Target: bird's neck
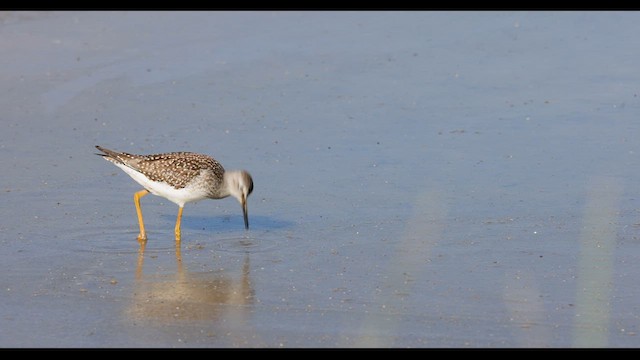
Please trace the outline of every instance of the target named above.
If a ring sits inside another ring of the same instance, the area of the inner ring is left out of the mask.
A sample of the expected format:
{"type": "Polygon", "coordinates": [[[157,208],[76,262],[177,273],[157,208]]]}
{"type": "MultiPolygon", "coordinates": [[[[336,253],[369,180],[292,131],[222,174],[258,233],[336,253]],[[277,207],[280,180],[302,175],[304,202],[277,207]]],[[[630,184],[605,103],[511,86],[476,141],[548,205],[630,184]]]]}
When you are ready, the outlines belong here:
{"type": "Polygon", "coordinates": [[[227,173],[225,172],[222,178],[216,176],[212,173],[207,173],[203,176],[211,177],[210,182],[212,185],[208,190],[208,197],[212,199],[220,199],[225,198],[231,195],[229,188],[229,183],[230,183],[227,179],[227,173]]]}

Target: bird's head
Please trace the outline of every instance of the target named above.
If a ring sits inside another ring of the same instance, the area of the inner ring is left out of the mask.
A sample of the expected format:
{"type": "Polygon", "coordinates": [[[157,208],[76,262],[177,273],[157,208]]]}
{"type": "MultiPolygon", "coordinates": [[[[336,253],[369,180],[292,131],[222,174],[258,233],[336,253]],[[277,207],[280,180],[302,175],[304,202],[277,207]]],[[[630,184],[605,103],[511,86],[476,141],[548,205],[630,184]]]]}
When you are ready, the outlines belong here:
{"type": "Polygon", "coordinates": [[[247,230],[249,226],[248,221],[247,198],[253,192],[253,181],[251,176],[246,170],[241,170],[239,171],[228,171],[225,175],[230,195],[237,199],[242,206],[245,226],[247,230]]]}

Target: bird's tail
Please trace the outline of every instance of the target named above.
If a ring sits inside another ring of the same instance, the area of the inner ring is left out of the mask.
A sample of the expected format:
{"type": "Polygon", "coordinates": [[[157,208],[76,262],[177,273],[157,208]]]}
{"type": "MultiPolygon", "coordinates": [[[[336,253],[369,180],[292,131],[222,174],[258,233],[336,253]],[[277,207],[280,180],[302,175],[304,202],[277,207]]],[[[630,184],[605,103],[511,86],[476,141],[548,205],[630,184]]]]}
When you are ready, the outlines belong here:
{"type": "Polygon", "coordinates": [[[107,160],[111,161],[112,162],[122,163],[118,156],[118,153],[114,151],[104,148],[100,146],[96,145],[95,147],[99,150],[103,152],[104,153],[95,153],[95,154],[103,157],[107,160]]]}

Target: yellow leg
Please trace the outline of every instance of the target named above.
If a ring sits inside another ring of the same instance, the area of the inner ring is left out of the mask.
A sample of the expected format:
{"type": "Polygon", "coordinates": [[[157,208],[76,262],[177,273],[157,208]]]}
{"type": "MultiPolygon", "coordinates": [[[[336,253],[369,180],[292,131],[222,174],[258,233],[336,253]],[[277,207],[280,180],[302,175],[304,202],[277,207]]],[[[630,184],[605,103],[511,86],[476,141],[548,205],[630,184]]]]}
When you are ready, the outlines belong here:
{"type": "Polygon", "coordinates": [[[181,220],[183,209],[183,207],[179,207],[175,228],[175,235],[176,241],[180,241],[181,239],[181,229],[180,231],[181,224],[181,220]]]}
{"type": "Polygon", "coordinates": [[[140,233],[138,236],[138,241],[143,241],[147,239],[143,221],[143,218],[140,203],[140,198],[150,193],[147,189],[136,192],[134,195],[134,201],[136,208],[139,224],[140,229],[140,233]]]}

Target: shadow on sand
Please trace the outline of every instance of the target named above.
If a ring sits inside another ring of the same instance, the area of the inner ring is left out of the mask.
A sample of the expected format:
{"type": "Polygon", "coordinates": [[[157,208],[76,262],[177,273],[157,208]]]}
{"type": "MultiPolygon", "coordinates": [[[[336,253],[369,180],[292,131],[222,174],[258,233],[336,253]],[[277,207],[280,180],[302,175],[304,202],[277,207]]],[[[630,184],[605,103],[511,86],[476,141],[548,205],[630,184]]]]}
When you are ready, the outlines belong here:
{"type": "MultiPolygon", "coordinates": [[[[244,226],[241,213],[240,215],[199,216],[195,216],[183,215],[181,228],[213,231],[220,232],[229,232],[243,230],[244,226]]],[[[277,219],[267,216],[258,216],[249,216],[250,230],[281,230],[291,228],[295,223],[285,220],[277,219]]],[[[162,220],[175,222],[176,215],[162,214],[162,220]]]]}

